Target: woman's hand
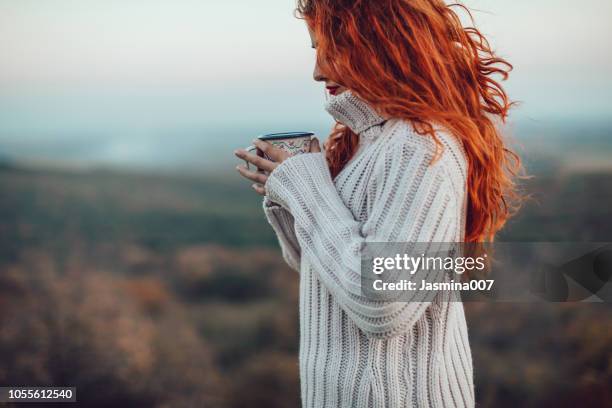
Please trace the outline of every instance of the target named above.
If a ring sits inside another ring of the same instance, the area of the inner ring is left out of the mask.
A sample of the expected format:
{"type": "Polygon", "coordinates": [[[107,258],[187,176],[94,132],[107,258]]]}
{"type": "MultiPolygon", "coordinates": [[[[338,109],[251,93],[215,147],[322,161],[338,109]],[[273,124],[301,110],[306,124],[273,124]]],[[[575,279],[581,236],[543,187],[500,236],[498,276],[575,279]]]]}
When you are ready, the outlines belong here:
{"type": "MultiPolygon", "coordinates": [[[[259,195],[265,195],[265,189],[264,187],[270,173],[279,165],[288,158],[291,157],[291,154],[281,149],[276,147],[269,142],[256,139],[253,143],[263,154],[271,158],[272,160],[250,153],[243,149],[235,150],[234,154],[238,157],[244,160],[265,172],[263,173],[249,170],[245,165],[237,165],[236,170],[244,177],[254,182],[252,187],[259,195]]],[[[317,138],[313,138],[310,148],[310,153],[321,152],[320,144],[317,138]]]]}

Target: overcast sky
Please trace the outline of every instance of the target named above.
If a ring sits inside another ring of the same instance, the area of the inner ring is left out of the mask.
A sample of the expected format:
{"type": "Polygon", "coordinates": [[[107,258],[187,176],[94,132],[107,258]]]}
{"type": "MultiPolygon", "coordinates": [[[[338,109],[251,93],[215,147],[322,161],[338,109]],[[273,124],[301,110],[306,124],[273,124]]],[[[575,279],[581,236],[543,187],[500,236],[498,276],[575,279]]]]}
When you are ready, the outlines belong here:
{"type": "MultiPolygon", "coordinates": [[[[0,146],[16,137],[36,139],[69,134],[73,137],[108,138],[152,137],[155,132],[173,132],[178,139],[190,132],[204,132],[208,129],[230,128],[258,132],[307,128],[324,132],[331,122],[322,109],[323,91],[311,78],[314,54],[303,22],[292,17],[295,0],[0,0],[0,146]]],[[[600,118],[611,114],[612,30],[612,2],[608,0],[471,0],[463,3],[476,9],[476,20],[501,56],[508,58],[517,67],[507,87],[513,98],[524,102],[515,117],[532,120],[600,118]]]]}

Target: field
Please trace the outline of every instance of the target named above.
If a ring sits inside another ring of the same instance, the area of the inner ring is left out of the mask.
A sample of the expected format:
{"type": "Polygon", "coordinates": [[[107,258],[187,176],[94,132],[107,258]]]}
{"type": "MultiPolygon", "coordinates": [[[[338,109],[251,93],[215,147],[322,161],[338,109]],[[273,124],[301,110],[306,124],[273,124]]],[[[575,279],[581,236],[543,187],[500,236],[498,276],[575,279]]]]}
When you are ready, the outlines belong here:
{"type": "MultiPolygon", "coordinates": [[[[273,233],[263,218],[259,198],[236,176],[209,176],[133,173],[108,170],[72,171],[5,163],[0,171],[0,385],[76,385],[78,401],[87,406],[130,406],[294,407],[299,405],[297,299],[297,274],[283,264],[273,233]]],[[[466,308],[475,365],[477,396],[480,406],[571,407],[597,407],[612,403],[612,337],[610,304],[503,304],[469,303],[466,308]]],[[[612,172],[605,164],[577,154],[570,164],[542,155],[533,160],[535,177],[523,186],[533,197],[499,239],[509,241],[610,241],[612,226],[612,172]]]]}

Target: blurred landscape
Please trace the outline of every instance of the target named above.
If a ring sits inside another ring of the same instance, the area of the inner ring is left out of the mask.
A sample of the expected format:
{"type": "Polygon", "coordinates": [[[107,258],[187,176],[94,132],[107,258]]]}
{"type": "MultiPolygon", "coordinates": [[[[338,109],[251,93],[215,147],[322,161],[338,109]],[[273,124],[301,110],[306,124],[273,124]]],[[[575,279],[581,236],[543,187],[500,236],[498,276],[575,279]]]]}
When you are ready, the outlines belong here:
{"type": "MultiPolygon", "coordinates": [[[[26,164],[4,158],[0,170],[0,385],[76,385],[78,401],[85,406],[119,406],[294,407],[299,405],[297,275],[283,263],[273,233],[263,217],[260,198],[251,192],[248,184],[230,172],[140,172],[105,168],[75,169],[26,164]]],[[[515,407],[603,407],[612,404],[611,304],[506,304],[468,303],[466,308],[475,365],[477,396],[480,406],[515,407]]],[[[518,128],[522,153],[533,177],[523,185],[534,197],[499,239],[511,241],[609,241],[612,228],[612,126],[569,127],[552,137],[518,128]]]]}
{"type": "MultiPolygon", "coordinates": [[[[84,1],[65,0],[0,0],[0,293],[0,385],[75,386],[80,407],[167,407],[274,408],[299,406],[297,273],[283,263],[274,234],[264,219],[260,199],[235,172],[232,149],[248,145],[253,136],[274,131],[312,130],[324,140],[332,120],[322,108],[324,91],[311,80],[315,56],[303,21],[293,18],[295,0],[269,2],[178,0],[84,1]]],[[[611,1],[587,0],[581,2],[465,0],[498,54],[516,67],[505,86],[512,100],[521,102],[506,132],[514,140],[532,178],[523,184],[532,199],[497,239],[508,241],[612,241],[612,93],[611,1]]],[[[474,360],[477,402],[482,407],[612,407],[612,312],[610,304],[509,304],[470,303],[465,305],[474,360]]]]}

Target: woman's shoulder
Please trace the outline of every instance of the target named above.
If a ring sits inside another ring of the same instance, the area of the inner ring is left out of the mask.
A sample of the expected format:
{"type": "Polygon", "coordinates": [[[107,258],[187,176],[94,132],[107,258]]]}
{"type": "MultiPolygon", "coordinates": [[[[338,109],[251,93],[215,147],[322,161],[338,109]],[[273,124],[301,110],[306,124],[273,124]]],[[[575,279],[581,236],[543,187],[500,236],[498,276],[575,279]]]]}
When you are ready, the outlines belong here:
{"type": "Polygon", "coordinates": [[[384,139],[384,149],[388,152],[395,152],[408,151],[418,155],[418,159],[426,158],[431,159],[436,158],[435,165],[448,167],[454,171],[458,171],[467,177],[467,169],[468,165],[466,152],[461,141],[450,132],[441,126],[434,126],[439,145],[430,135],[422,135],[417,133],[410,122],[396,119],[389,128],[389,134],[384,139]]]}

